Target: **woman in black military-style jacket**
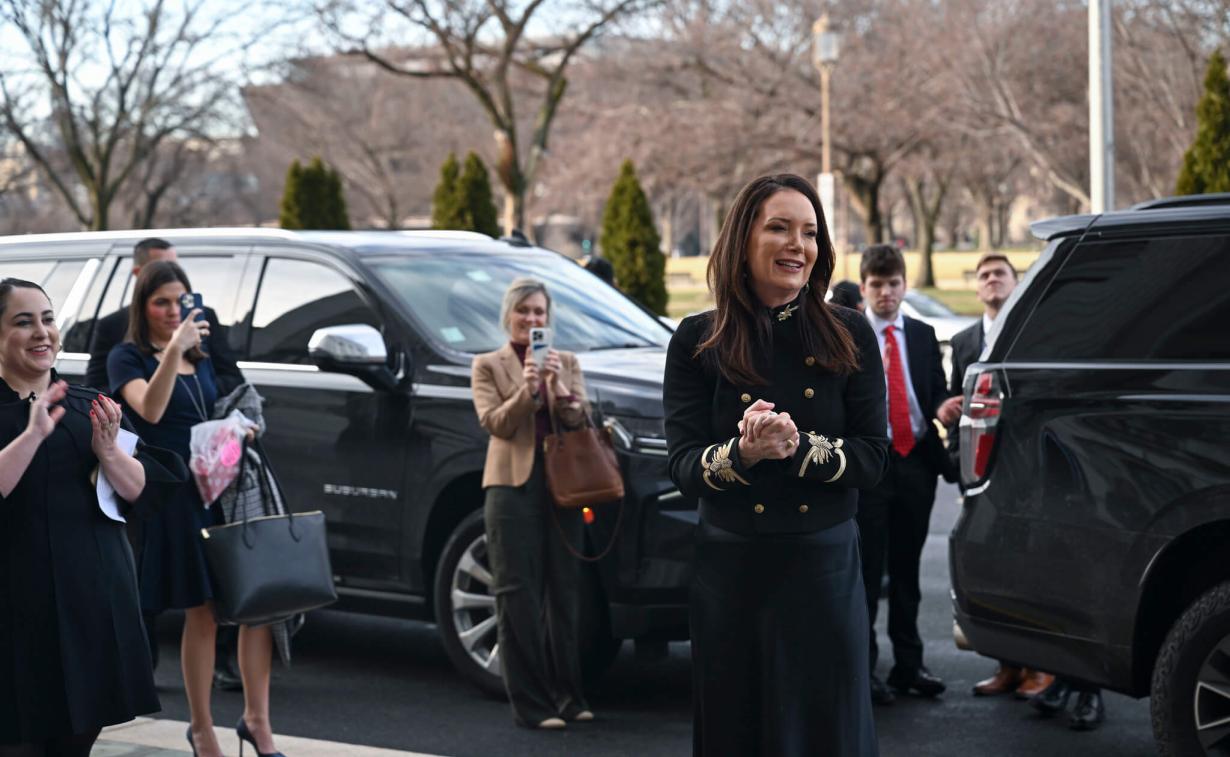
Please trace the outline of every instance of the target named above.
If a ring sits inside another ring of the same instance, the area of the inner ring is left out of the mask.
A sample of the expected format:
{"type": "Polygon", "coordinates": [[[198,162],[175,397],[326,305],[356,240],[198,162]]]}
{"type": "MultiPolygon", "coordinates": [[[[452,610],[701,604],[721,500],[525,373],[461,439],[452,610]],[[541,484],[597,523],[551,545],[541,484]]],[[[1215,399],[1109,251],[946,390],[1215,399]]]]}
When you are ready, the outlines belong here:
{"type": "Polygon", "coordinates": [[[717,308],[683,320],[670,343],[665,372],[664,401],[671,476],[682,492],[699,500],[700,522],[690,608],[693,663],[694,749],[695,755],[877,755],[869,692],[867,616],[854,520],[860,488],[874,487],[887,465],[885,385],[877,341],[865,319],[851,310],[827,305],[822,298],[836,261],[816,192],[803,178],[785,174],[759,178],[743,188],[725,221],[708,267],[717,308]]]}

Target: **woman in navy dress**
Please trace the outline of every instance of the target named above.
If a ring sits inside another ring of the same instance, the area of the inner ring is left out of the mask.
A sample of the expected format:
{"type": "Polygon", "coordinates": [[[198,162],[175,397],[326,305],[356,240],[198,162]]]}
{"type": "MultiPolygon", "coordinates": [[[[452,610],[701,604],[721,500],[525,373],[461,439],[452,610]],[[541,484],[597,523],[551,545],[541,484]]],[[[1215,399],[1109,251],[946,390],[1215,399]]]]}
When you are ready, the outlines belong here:
{"type": "MultiPolygon", "coordinates": [[[[192,291],[186,273],[172,261],[155,261],[141,267],[130,308],[128,338],[109,353],[107,367],[112,392],[123,399],[126,412],[142,438],[174,451],[188,461],[192,426],[211,419],[217,395],[214,369],[199,345],[210,329],[198,309],[181,318],[181,296],[192,291]]],[[[168,609],[185,609],[185,622],[181,646],[181,664],[192,718],[188,738],[196,754],[221,755],[214,733],[210,705],[217,628],[211,604],[214,595],[204,553],[200,530],[223,522],[219,504],[204,504],[193,481],[187,481],[144,531],[139,572],[143,612],[156,614],[168,609]]],[[[269,717],[269,687],[272,641],[268,627],[244,627],[240,631],[239,663],[244,684],[245,710],[236,727],[241,740],[251,741],[260,755],[276,754],[269,717]]]]}
{"type": "Polygon", "coordinates": [[[156,504],[158,494],[186,479],[186,469],[173,455],[138,444],[134,454],[125,453],[116,441],[122,417],[119,406],[108,398],[57,379],[53,367],[60,344],[52,306],[44,291],[32,282],[4,278],[0,287],[0,648],[0,757],[86,757],[101,729],[159,709],[140,617],[133,561],[122,520],[133,508],[156,504]],[[93,476],[101,474],[113,486],[119,507],[108,515],[101,510],[93,476]]]}

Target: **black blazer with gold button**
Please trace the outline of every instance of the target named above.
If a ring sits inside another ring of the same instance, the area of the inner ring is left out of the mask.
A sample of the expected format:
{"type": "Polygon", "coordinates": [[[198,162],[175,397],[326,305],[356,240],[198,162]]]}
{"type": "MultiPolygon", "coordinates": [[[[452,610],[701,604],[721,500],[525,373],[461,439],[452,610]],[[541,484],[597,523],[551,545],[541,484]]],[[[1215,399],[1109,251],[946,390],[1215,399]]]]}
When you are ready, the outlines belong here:
{"type": "Polygon", "coordinates": [[[807,304],[803,297],[786,307],[762,311],[761,339],[755,363],[767,386],[735,386],[719,374],[712,350],[694,357],[697,346],[711,333],[712,311],[683,319],[670,343],[665,369],[664,405],[671,477],[683,493],[699,499],[700,516],[707,522],[738,534],[799,533],[821,530],[853,517],[857,508],[857,490],[871,488],[879,481],[887,466],[885,382],[877,340],[866,319],[852,309],[832,308],[854,338],[860,366],[857,372],[845,376],[825,370],[805,351],[800,329],[810,327],[801,310],[807,304]],[[738,455],[738,424],[747,405],[759,398],[775,403],[775,410],[789,412],[800,432],[800,445],[791,459],[776,461],[766,460],[748,468],[738,455]]]}

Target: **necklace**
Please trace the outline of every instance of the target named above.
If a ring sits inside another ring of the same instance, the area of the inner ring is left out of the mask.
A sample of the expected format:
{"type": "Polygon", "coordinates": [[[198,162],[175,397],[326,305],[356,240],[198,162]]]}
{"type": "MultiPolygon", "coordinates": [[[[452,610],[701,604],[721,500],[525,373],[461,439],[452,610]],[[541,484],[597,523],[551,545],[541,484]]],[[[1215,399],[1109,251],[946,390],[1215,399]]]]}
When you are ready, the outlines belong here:
{"type": "Polygon", "coordinates": [[[189,397],[202,422],[207,421],[206,404],[203,394],[203,390],[199,380],[196,374],[191,374],[196,392],[195,396],[188,387],[183,375],[177,373],[177,379],[183,381],[188,392],[189,397]]]}

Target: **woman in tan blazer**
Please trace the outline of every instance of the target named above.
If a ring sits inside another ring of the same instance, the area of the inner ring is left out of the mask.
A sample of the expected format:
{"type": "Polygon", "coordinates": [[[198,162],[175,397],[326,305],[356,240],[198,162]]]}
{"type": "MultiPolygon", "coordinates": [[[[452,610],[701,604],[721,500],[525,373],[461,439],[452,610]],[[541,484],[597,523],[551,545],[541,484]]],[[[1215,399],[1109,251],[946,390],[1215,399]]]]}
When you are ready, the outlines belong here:
{"type": "Polygon", "coordinates": [[[528,349],[530,328],[548,326],[552,302],[544,284],[532,278],[514,279],[504,297],[500,319],[511,340],[498,350],[474,357],[472,382],[474,401],[480,424],[491,434],[483,477],[487,551],[495,586],[498,638],[503,677],[517,725],[560,730],[569,721],[593,720],[582,690],[578,638],[578,568],[549,519],[558,518],[563,534],[574,544],[580,544],[582,524],[579,511],[556,510],[546,486],[541,452],[543,439],[551,432],[550,411],[562,427],[572,428],[584,424],[586,409],[584,380],[574,354],[549,350],[542,366],[536,364],[528,349]]]}

